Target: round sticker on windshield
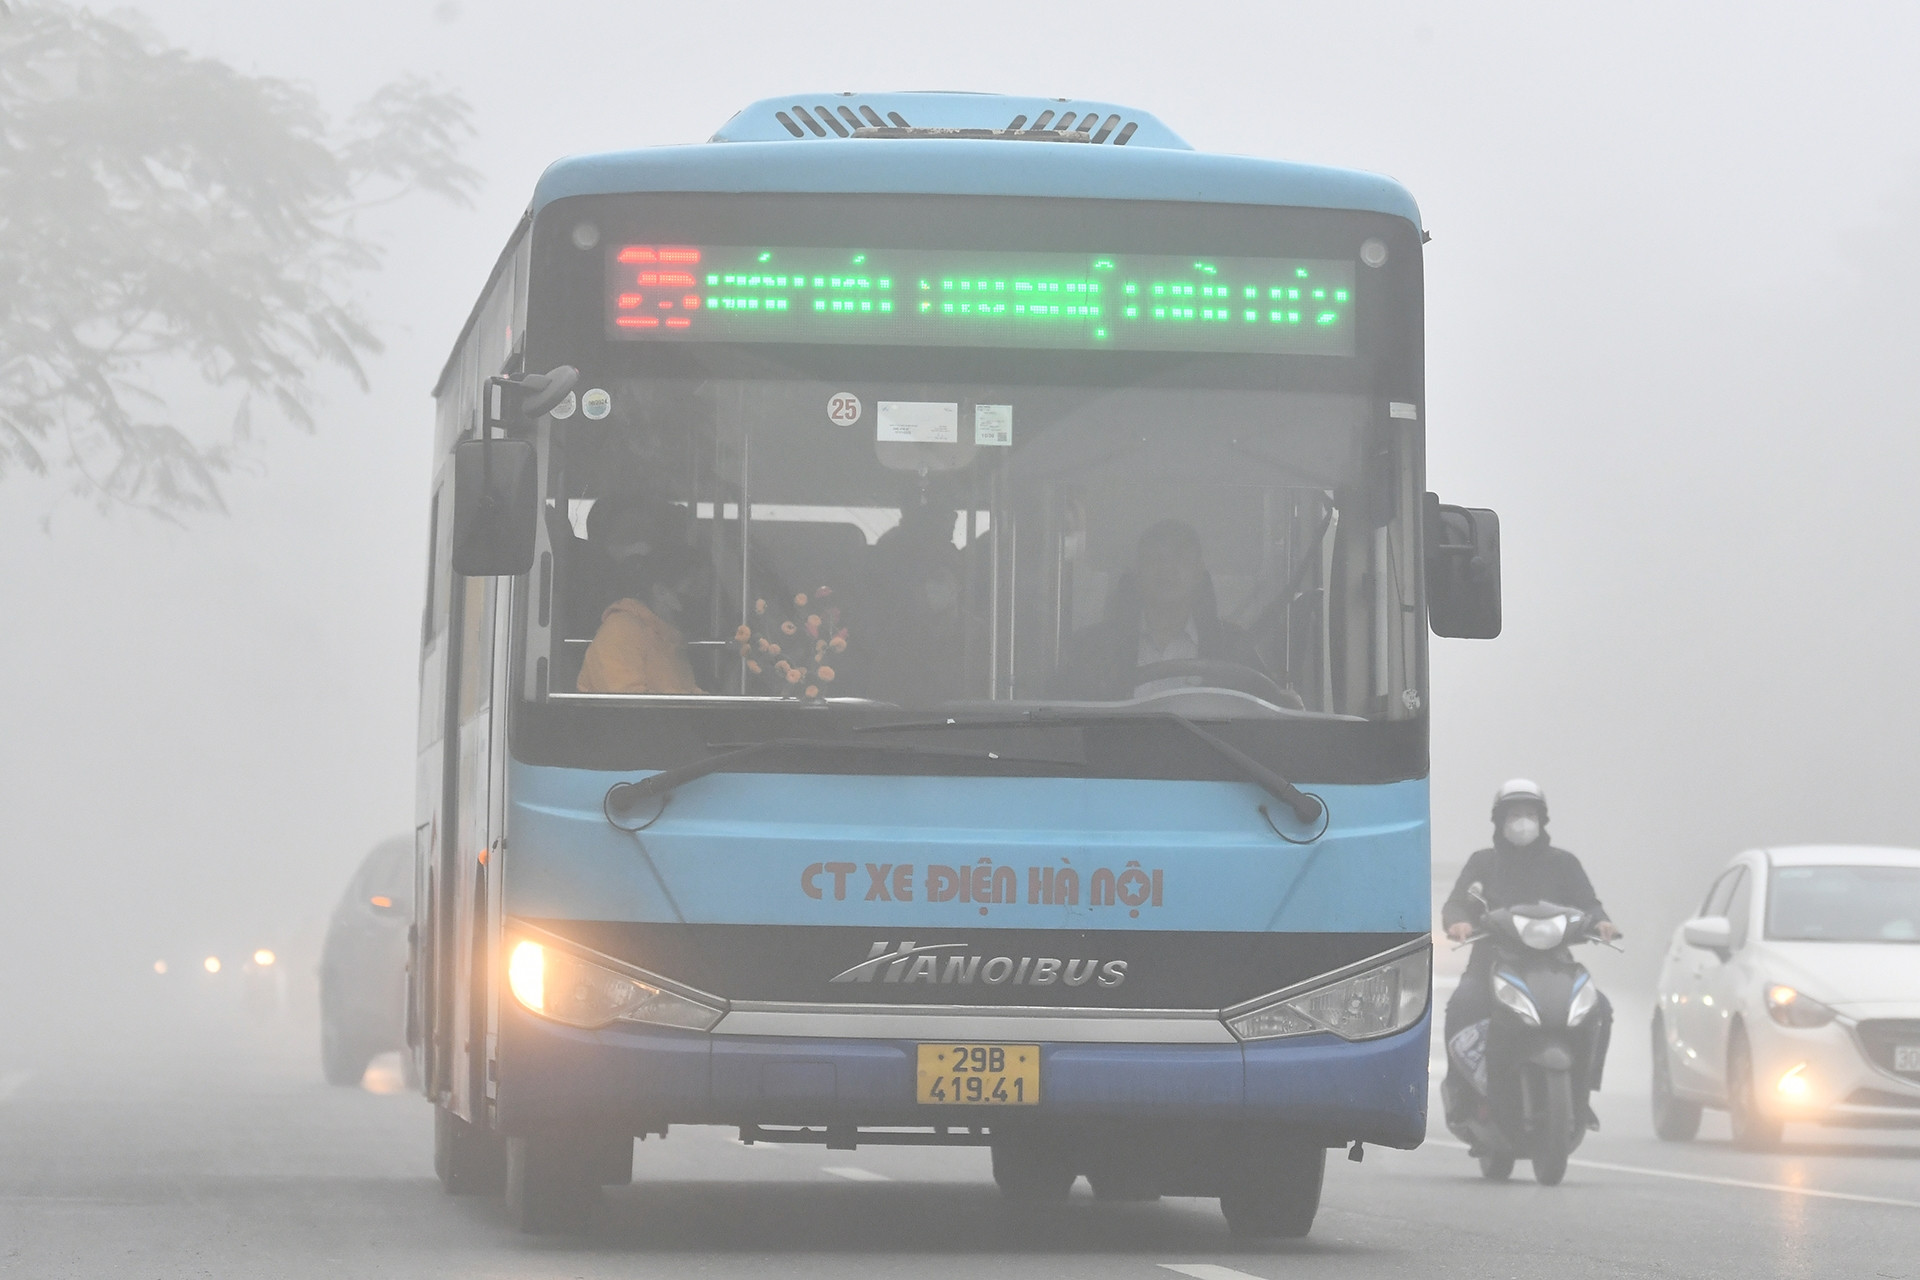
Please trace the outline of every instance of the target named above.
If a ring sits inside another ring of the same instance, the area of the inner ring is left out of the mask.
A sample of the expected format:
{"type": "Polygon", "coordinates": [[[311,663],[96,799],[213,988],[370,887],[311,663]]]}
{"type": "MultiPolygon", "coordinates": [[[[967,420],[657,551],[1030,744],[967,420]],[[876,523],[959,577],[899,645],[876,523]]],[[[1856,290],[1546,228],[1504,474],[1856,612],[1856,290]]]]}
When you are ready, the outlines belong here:
{"type": "Polygon", "coordinates": [[[611,411],[611,395],[601,387],[587,390],[580,399],[580,409],[585,418],[596,421],[607,418],[611,411]]]}
{"type": "Polygon", "coordinates": [[[550,411],[550,416],[556,420],[564,420],[570,418],[575,413],[577,405],[577,398],[575,393],[570,391],[564,399],[550,411]]]}
{"type": "Polygon", "coordinates": [[[839,392],[830,397],[827,406],[827,415],[830,421],[838,425],[849,426],[857,424],[862,416],[863,406],[859,397],[849,392],[839,392]]]}

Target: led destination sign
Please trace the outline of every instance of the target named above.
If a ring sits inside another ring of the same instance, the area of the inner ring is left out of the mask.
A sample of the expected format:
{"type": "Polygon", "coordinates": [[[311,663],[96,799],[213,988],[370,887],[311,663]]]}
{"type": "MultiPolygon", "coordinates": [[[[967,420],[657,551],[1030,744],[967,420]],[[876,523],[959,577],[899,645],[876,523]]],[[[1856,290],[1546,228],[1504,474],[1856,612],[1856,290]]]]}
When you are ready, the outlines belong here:
{"type": "Polygon", "coordinates": [[[1354,354],[1354,262],[1350,260],[926,250],[861,251],[844,249],[626,244],[611,249],[606,305],[609,333],[626,340],[1321,354],[1347,356],[1354,354]]]}

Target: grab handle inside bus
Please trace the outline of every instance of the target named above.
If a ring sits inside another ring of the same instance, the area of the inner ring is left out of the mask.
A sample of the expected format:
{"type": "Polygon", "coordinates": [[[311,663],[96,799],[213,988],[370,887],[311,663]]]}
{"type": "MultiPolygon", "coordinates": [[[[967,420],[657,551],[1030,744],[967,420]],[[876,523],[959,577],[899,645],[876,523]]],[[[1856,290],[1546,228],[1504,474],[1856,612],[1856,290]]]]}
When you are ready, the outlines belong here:
{"type": "Polygon", "coordinates": [[[1494,639],[1502,630],[1502,610],[1499,519],[1495,511],[1442,504],[1434,493],[1426,494],[1425,528],[1429,623],[1435,635],[1454,638],[1494,639]]]}

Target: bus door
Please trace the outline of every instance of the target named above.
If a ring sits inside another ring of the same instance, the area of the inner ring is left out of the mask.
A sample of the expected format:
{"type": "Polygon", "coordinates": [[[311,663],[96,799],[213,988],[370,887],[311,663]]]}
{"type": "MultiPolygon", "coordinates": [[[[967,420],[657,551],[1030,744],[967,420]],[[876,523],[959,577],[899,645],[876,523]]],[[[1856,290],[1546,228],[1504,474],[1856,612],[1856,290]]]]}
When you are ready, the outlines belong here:
{"type": "Polygon", "coordinates": [[[484,1089],[480,1074],[487,1024],[486,983],[473,980],[484,975],[487,958],[485,877],[486,859],[496,829],[492,791],[492,729],[497,579],[455,578],[452,587],[454,625],[448,658],[449,731],[444,744],[446,772],[434,918],[436,922],[435,1092],[446,1092],[455,1112],[475,1118],[484,1089]]]}

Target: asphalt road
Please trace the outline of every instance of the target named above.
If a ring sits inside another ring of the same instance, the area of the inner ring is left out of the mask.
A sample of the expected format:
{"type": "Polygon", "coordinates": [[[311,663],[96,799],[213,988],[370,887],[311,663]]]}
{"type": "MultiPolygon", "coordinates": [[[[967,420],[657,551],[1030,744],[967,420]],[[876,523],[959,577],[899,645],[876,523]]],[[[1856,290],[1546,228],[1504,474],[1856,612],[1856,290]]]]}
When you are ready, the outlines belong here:
{"type": "Polygon", "coordinates": [[[1416,1153],[1370,1149],[1362,1165],[1333,1158],[1322,1209],[1309,1240],[1254,1248],[1233,1243],[1213,1201],[1171,1199],[1149,1204],[1095,1204],[1082,1182],[1065,1210],[1036,1223],[1009,1215],[995,1190],[984,1151],[741,1146],[727,1130],[689,1127],[639,1147],[635,1186],[604,1191],[589,1238],[569,1242],[516,1235],[494,1204],[446,1197],[430,1173],[430,1109],[400,1088],[395,1065],[378,1061],[360,1090],[326,1088],[306,1035],[205,1019],[159,1031],[129,1026],[120,1040],[90,1044],[49,1036],[0,1038],[0,1275],[31,1277],[776,1277],[896,1277],[918,1280],[1035,1276],[1293,1280],[1306,1276],[1851,1276],[1920,1279],[1920,1137],[1792,1129],[1780,1154],[1750,1155],[1729,1148],[1722,1119],[1710,1115],[1701,1141],[1676,1148],[1652,1138],[1643,1097],[1621,1091],[1596,1100],[1605,1125],[1579,1152],[1562,1187],[1488,1184],[1444,1132],[1416,1153]]]}

